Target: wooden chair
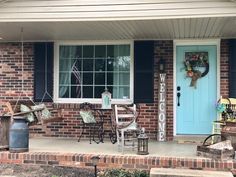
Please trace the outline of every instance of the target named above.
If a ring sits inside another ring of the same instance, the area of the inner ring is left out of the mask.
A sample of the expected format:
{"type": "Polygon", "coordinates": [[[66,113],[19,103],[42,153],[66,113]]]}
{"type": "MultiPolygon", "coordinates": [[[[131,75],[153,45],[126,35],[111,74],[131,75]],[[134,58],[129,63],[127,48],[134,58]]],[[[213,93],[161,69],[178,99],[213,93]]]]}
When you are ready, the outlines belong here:
{"type": "Polygon", "coordinates": [[[90,145],[92,140],[97,143],[99,143],[103,138],[102,139],[103,133],[103,121],[102,117],[99,112],[93,109],[93,105],[87,102],[80,104],[80,114],[79,118],[81,118],[82,126],[82,130],[80,135],[78,141],[79,142],[82,136],[85,132],[85,129],[88,128],[89,133],[89,137],[90,145]],[[98,141],[95,140],[95,133],[97,133],[98,141]]]}
{"type": "Polygon", "coordinates": [[[134,103],[132,106],[116,105],[115,104],[114,110],[115,114],[116,126],[116,131],[118,147],[118,150],[122,152],[122,154],[124,153],[124,149],[126,148],[130,148],[133,150],[137,148],[137,137],[140,130],[139,130],[136,122],[137,116],[136,106],[134,103]]]}

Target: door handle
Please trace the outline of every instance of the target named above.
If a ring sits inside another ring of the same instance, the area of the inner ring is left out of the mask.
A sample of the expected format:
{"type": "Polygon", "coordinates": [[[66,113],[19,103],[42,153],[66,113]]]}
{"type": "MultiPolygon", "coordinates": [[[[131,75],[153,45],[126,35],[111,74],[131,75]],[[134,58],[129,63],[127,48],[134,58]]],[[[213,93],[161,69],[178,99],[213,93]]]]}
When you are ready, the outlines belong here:
{"type": "Polygon", "coordinates": [[[177,94],[177,106],[180,106],[180,99],[181,93],[179,91],[177,94]]]}

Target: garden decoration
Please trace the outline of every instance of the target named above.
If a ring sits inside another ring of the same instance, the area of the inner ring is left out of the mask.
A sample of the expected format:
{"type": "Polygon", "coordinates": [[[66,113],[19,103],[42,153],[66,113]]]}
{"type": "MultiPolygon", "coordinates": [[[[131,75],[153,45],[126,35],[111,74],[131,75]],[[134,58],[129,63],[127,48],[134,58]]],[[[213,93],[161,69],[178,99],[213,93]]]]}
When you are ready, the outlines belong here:
{"type": "Polygon", "coordinates": [[[222,103],[217,102],[216,107],[216,108],[219,113],[223,113],[226,109],[226,105],[222,103]]]}
{"type": "Polygon", "coordinates": [[[217,113],[218,111],[221,115],[221,119],[224,121],[229,122],[236,122],[235,113],[236,115],[235,110],[235,105],[233,104],[231,104],[231,100],[228,98],[224,98],[224,100],[228,100],[226,102],[222,103],[221,100],[222,98],[218,100],[216,105],[217,113]]]}
{"type": "Polygon", "coordinates": [[[209,65],[208,56],[208,52],[187,52],[186,51],[185,56],[184,64],[186,72],[186,76],[191,78],[190,88],[191,87],[197,88],[196,87],[197,81],[198,79],[207,75],[209,71],[209,65]],[[203,72],[199,69],[202,67],[206,68],[205,69],[203,72]]]}

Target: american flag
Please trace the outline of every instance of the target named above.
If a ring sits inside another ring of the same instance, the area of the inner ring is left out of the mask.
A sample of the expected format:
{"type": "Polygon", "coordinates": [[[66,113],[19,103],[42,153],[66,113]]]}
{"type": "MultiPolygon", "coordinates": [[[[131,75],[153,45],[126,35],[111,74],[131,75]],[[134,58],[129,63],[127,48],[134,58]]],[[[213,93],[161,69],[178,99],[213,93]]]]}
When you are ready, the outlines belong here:
{"type": "Polygon", "coordinates": [[[74,75],[76,79],[76,86],[77,84],[76,91],[76,95],[78,99],[80,97],[81,89],[81,77],[80,72],[77,66],[76,67],[77,59],[72,66],[71,70],[74,75]]]}

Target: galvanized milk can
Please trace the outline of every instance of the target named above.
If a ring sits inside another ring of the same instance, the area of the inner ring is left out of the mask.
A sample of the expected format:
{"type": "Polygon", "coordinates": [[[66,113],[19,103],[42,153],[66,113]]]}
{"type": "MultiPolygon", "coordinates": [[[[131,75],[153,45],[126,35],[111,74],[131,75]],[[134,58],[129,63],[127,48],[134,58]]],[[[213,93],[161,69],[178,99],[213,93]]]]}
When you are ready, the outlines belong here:
{"type": "Polygon", "coordinates": [[[19,117],[17,116],[12,118],[14,119],[13,123],[10,128],[9,137],[9,151],[12,152],[24,152],[28,151],[29,147],[29,130],[28,126],[26,122],[26,118],[24,117],[19,117]]]}

